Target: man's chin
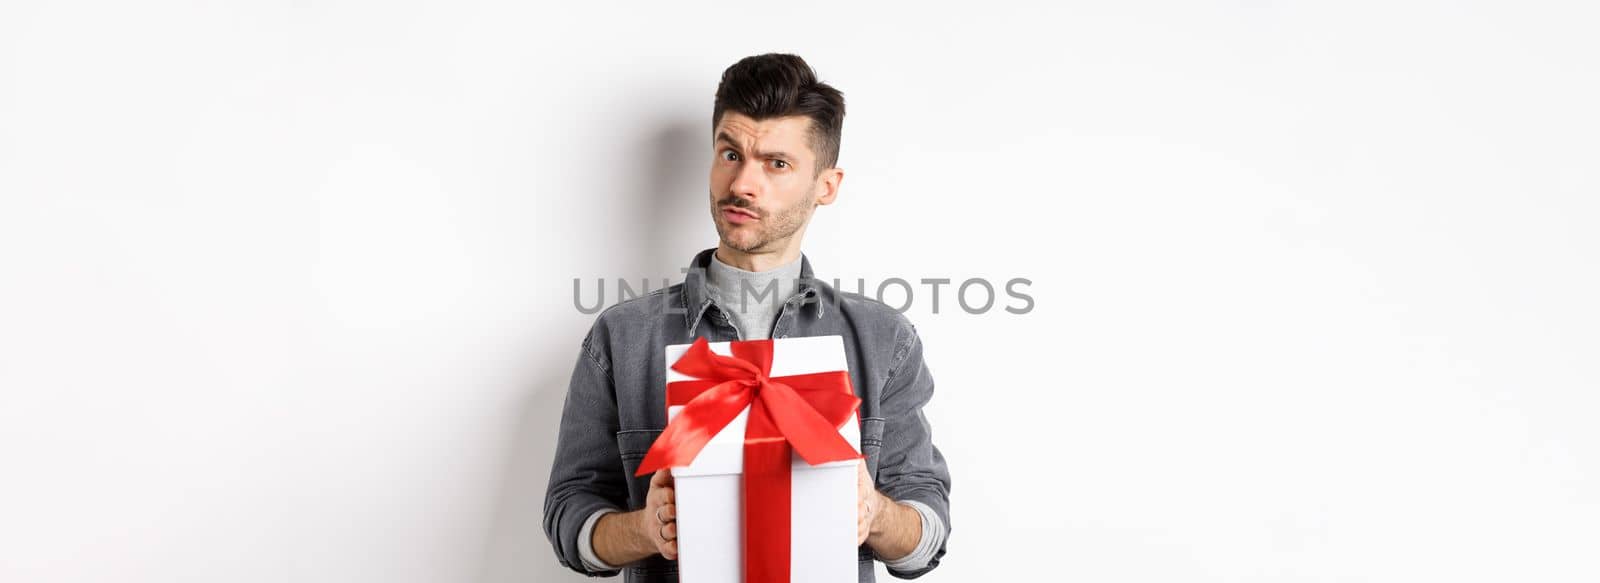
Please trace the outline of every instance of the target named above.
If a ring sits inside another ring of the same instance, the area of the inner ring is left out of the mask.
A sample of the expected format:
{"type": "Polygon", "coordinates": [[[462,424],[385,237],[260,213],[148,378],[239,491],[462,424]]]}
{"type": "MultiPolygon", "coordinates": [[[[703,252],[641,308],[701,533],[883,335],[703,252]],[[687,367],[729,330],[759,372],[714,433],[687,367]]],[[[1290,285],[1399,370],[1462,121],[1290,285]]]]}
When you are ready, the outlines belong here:
{"type": "Polygon", "coordinates": [[[721,238],[722,244],[729,248],[740,252],[747,253],[759,251],[767,242],[757,240],[750,238],[745,238],[736,236],[732,237],[725,236],[721,238]]]}

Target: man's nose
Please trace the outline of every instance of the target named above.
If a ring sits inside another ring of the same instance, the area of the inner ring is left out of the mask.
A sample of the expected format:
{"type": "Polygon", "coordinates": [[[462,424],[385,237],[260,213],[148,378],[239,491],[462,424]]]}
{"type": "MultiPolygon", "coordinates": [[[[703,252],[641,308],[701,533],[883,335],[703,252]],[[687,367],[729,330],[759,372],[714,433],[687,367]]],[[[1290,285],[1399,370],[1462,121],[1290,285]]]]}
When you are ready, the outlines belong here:
{"type": "Polygon", "coordinates": [[[760,192],[760,188],[764,179],[763,169],[759,160],[743,160],[737,168],[734,180],[731,186],[732,193],[737,196],[755,198],[760,192]]]}

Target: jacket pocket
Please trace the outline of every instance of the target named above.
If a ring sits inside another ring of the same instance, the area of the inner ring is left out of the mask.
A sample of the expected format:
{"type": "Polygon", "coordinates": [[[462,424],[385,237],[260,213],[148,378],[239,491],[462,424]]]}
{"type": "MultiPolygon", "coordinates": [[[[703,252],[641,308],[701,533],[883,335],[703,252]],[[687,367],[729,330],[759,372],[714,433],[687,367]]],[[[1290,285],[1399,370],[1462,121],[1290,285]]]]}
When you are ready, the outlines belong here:
{"type": "Polygon", "coordinates": [[[636,429],[620,431],[616,433],[619,456],[621,460],[623,469],[630,482],[630,497],[637,500],[642,500],[644,493],[648,491],[649,475],[636,477],[634,476],[652,444],[663,430],[659,429],[636,429]]]}
{"type": "Polygon", "coordinates": [[[861,421],[861,430],[860,439],[861,451],[866,457],[868,472],[870,476],[876,477],[879,461],[879,456],[882,446],[885,423],[884,417],[863,417],[861,421]]]}

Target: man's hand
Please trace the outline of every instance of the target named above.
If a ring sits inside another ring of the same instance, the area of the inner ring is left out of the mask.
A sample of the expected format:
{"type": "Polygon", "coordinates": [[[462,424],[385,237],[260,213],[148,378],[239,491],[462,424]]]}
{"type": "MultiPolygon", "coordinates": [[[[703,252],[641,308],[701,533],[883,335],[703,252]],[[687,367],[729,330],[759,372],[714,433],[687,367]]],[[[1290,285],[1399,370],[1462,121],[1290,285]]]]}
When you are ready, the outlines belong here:
{"type": "Polygon", "coordinates": [[[644,509],[639,515],[639,527],[646,535],[659,553],[669,561],[677,558],[678,547],[677,543],[675,493],[674,480],[670,469],[665,468],[655,472],[651,479],[644,509]]]}
{"type": "Polygon", "coordinates": [[[858,546],[866,542],[869,536],[875,529],[877,518],[890,501],[876,490],[874,482],[868,473],[866,463],[863,458],[858,465],[858,546]]]}
{"type": "Polygon", "coordinates": [[[897,503],[877,490],[873,481],[867,472],[865,459],[858,464],[858,545],[866,543],[884,560],[895,560],[910,554],[916,547],[922,534],[920,514],[912,507],[897,503]]]}
{"type": "Polygon", "coordinates": [[[668,559],[677,559],[677,541],[674,487],[670,469],[661,469],[652,476],[644,508],[628,512],[616,512],[603,515],[596,524],[592,539],[593,549],[599,559],[609,565],[626,565],[659,553],[668,559]]]}

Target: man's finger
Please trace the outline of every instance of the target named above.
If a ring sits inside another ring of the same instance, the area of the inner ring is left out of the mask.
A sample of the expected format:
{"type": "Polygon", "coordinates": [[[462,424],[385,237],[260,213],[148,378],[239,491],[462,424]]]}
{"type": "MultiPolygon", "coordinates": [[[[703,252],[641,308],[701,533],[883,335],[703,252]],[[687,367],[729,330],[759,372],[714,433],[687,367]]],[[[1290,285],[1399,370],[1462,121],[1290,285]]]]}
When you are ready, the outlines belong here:
{"type": "Polygon", "coordinates": [[[664,491],[657,489],[652,489],[647,494],[646,506],[656,506],[661,505],[666,494],[664,491]]]}

